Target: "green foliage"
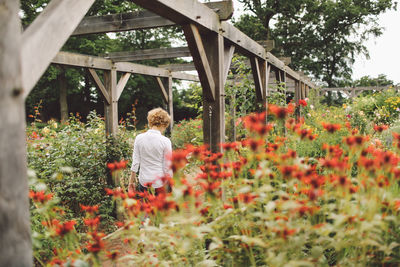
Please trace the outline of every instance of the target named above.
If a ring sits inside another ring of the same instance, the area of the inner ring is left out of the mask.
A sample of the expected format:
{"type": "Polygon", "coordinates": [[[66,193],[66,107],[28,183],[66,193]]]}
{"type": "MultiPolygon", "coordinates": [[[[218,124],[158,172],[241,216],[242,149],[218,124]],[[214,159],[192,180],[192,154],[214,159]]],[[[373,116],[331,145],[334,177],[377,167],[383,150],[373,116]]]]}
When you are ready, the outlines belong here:
{"type": "Polygon", "coordinates": [[[385,124],[389,125],[399,119],[400,113],[400,97],[399,93],[392,89],[386,90],[369,95],[361,96],[354,99],[352,104],[348,106],[347,112],[352,118],[354,126],[358,126],[362,129],[365,129],[368,124],[371,128],[371,123],[376,124],[385,124]]]}
{"type": "Polygon", "coordinates": [[[171,141],[174,149],[184,148],[188,144],[195,145],[199,145],[203,144],[203,135],[202,131],[203,121],[200,119],[189,119],[187,120],[183,120],[178,123],[174,125],[174,128],[171,135],[171,141]]]}
{"type": "Polygon", "coordinates": [[[105,227],[109,227],[110,220],[112,222],[113,208],[112,203],[108,197],[104,197],[104,187],[114,187],[113,181],[109,177],[109,172],[106,168],[106,163],[130,158],[131,154],[131,148],[128,142],[129,137],[122,131],[120,136],[115,138],[106,140],[104,130],[104,123],[96,114],[91,113],[87,120],[86,125],[73,116],[61,130],[58,123],[52,122],[40,130],[34,126],[28,130],[32,139],[28,141],[28,167],[36,172],[37,177],[47,185],[49,189],[59,197],[62,204],[68,208],[71,217],[76,218],[81,217],[80,204],[87,205],[100,205],[100,211],[101,215],[104,219],[105,227]],[[33,132],[41,135],[40,139],[33,139],[33,132]]]}

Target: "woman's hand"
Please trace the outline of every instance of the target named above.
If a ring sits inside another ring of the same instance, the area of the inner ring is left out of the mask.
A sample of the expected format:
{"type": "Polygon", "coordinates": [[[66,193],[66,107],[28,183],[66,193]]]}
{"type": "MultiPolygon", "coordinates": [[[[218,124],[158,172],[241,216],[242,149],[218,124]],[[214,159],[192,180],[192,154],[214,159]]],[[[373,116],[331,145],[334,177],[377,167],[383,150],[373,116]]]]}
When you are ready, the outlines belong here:
{"type": "Polygon", "coordinates": [[[131,176],[129,180],[128,187],[128,192],[131,193],[135,191],[136,187],[137,180],[136,177],[136,173],[132,171],[131,174],[131,176]]]}

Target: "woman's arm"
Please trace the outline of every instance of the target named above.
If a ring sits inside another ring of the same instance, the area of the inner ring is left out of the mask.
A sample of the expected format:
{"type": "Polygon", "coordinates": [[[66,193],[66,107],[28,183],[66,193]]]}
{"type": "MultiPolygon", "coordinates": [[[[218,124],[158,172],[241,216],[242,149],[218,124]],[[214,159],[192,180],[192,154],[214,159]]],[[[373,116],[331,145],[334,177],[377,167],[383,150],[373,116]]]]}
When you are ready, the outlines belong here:
{"type": "Polygon", "coordinates": [[[135,189],[137,182],[136,173],[132,171],[131,174],[129,181],[128,188],[128,192],[133,191],[135,191],[135,189]]]}

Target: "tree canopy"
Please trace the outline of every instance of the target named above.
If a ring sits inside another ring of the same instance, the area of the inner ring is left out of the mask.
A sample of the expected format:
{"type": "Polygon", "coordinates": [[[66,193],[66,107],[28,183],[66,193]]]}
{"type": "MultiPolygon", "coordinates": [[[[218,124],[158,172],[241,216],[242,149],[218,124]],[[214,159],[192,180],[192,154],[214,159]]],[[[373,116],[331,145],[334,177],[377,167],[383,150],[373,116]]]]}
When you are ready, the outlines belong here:
{"type": "Polygon", "coordinates": [[[251,37],[259,39],[273,38],[276,42],[275,54],[292,58],[291,65],[294,69],[301,70],[321,81],[330,87],[336,86],[342,82],[351,80],[352,68],[356,55],[362,54],[368,57],[368,51],[364,43],[367,39],[381,35],[383,30],[378,23],[378,15],[397,6],[396,2],[392,0],[319,0],[315,1],[307,0],[285,1],[238,0],[252,13],[242,16],[235,25],[251,37]],[[276,21],[273,27],[269,26],[272,18],[276,21]]]}

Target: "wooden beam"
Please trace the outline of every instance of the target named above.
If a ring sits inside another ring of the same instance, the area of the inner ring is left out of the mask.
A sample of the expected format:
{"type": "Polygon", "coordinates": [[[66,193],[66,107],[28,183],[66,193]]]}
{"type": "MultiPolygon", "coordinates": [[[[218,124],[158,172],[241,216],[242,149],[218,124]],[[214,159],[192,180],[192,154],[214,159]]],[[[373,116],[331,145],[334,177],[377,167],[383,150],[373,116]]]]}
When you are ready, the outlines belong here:
{"type": "Polygon", "coordinates": [[[265,61],[261,62],[257,59],[259,58],[252,57],[250,59],[254,81],[256,92],[257,101],[261,102],[264,100],[265,96],[265,85],[266,79],[265,74],[266,76],[266,69],[265,71],[266,66],[266,62],[265,61]]]}
{"type": "Polygon", "coordinates": [[[110,96],[103,83],[99,77],[96,72],[96,70],[89,68],[88,70],[91,75],[91,76],[93,80],[97,86],[97,87],[101,92],[104,98],[108,104],[111,104],[111,100],[110,96]]]}
{"type": "Polygon", "coordinates": [[[21,54],[23,65],[22,64],[23,84],[25,92],[26,97],[47,68],[51,61],[67,40],[95,0],[80,1],[82,0],[52,0],[44,10],[24,32],[22,38],[21,54]]]}
{"type": "Polygon", "coordinates": [[[75,30],[72,35],[74,36],[81,35],[98,33],[117,32],[134,30],[141,29],[146,29],[159,27],[172,26],[176,24],[169,20],[159,16],[149,11],[143,10],[127,13],[115,14],[109,15],[88,17],[84,18],[75,30]]]}
{"type": "Polygon", "coordinates": [[[117,70],[117,71],[134,73],[143,75],[159,77],[168,77],[169,75],[169,71],[167,70],[155,67],[138,64],[127,62],[118,62],[114,64],[117,70]]]}
{"type": "Polygon", "coordinates": [[[324,92],[333,91],[353,91],[351,90],[360,91],[380,91],[389,89],[398,90],[400,89],[400,86],[371,86],[367,87],[346,87],[328,88],[321,88],[320,91],[326,91],[324,92]]]}
{"type": "MultiPolygon", "coordinates": [[[[96,69],[105,70],[111,70],[114,65],[112,61],[104,58],[85,55],[75,53],[65,52],[59,52],[53,60],[52,63],[62,65],[80,67],[96,69]]],[[[171,73],[166,69],[160,68],[126,62],[119,62],[114,64],[118,71],[124,72],[160,77],[168,77],[171,73]]],[[[197,76],[188,74],[187,73],[173,72],[173,79],[179,79],[193,81],[197,81],[199,80],[197,76]]]]}
{"type": "MultiPolygon", "coordinates": [[[[146,10],[141,10],[125,13],[87,17],[83,19],[75,30],[72,35],[76,36],[88,34],[95,34],[111,32],[116,32],[154,28],[172,26],[176,25],[176,23],[146,10]]],[[[228,20],[233,13],[233,6],[231,1],[221,1],[219,2],[209,2],[204,4],[216,12],[220,20],[228,20]]]]}
{"type": "Polygon", "coordinates": [[[267,65],[266,72],[266,80],[265,84],[266,88],[265,92],[265,96],[268,96],[269,94],[269,82],[271,69],[271,65],[267,63],[265,64],[267,65]]]}
{"type": "Polygon", "coordinates": [[[223,37],[219,34],[211,33],[203,38],[205,51],[207,51],[207,57],[215,85],[215,99],[210,99],[205,97],[204,86],[203,89],[203,132],[204,142],[210,145],[211,151],[216,152],[221,151],[220,144],[225,142],[225,105],[224,76],[225,71],[224,66],[224,48],[225,46],[223,37]]]}
{"type": "Polygon", "coordinates": [[[53,64],[65,65],[70,66],[90,68],[94,69],[107,70],[111,70],[113,64],[111,60],[104,59],[104,58],[85,55],[74,53],[61,51],[57,53],[57,54],[52,61],[53,64]]]}
{"type": "Polygon", "coordinates": [[[233,56],[235,51],[235,46],[231,45],[227,45],[224,49],[224,69],[223,78],[223,82],[225,85],[228,76],[232,61],[233,56]]]}
{"type": "Polygon", "coordinates": [[[189,62],[191,63],[174,64],[170,64],[160,65],[158,67],[166,69],[173,72],[178,71],[191,71],[196,70],[196,68],[193,62],[189,62]]]}
{"type": "Polygon", "coordinates": [[[195,82],[199,82],[199,77],[197,75],[189,74],[181,72],[171,72],[172,78],[175,79],[191,81],[195,82]]]}
{"type": "Polygon", "coordinates": [[[173,47],[169,48],[149,49],[144,50],[132,51],[118,52],[108,53],[105,57],[106,59],[110,59],[115,62],[128,61],[148,60],[159,59],[175,58],[182,57],[191,57],[191,55],[188,47],[173,47]]]}
{"type": "Polygon", "coordinates": [[[233,0],[223,0],[225,1],[212,2],[208,2],[204,3],[207,7],[211,9],[216,13],[218,14],[220,20],[225,21],[231,19],[232,15],[233,17],[234,9],[232,1],[233,0]]]}
{"type": "Polygon", "coordinates": [[[183,26],[185,36],[191,52],[193,59],[194,63],[199,74],[199,78],[203,88],[205,97],[211,101],[215,100],[216,95],[215,92],[215,84],[213,76],[204,46],[202,38],[198,29],[194,24],[190,24],[183,26]]]}
{"type": "Polygon", "coordinates": [[[20,49],[22,45],[21,40],[21,26],[18,14],[20,9],[20,0],[0,0],[0,7],[0,122],[0,195],[0,262],[2,266],[33,266],[32,246],[30,228],[27,168],[26,157],[25,105],[23,96],[21,56],[20,49]]]}
{"type": "Polygon", "coordinates": [[[119,100],[120,97],[129,79],[131,75],[131,73],[123,73],[117,85],[116,91],[117,93],[116,99],[119,100]]]}
{"type": "Polygon", "coordinates": [[[163,97],[163,99],[167,104],[168,102],[168,94],[167,90],[166,90],[163,82],[160,77],[155,77],[156,81],[157,81],[158,85],[163,97]]]}
{"type": "Polygon", "coordinates": [[[174,125],[174,117],[173,100],[173,83],[172,76],[170,75],[167,80],[168,95],[168,99],[167,103],[168,107],[168,111],[171,119],[170,128],[171,133],[174,125]]]}
{"type": "Polygon", "coordinates": [[[104,71],[104,85],[108,94],[110,97],[111,103],[104,102],[104,106],[105,124],[106,135],[111,135],[116,136],[118,129],[118,111],[117,88],[117,71],[114,67],[109,71],[104,71]]]}

